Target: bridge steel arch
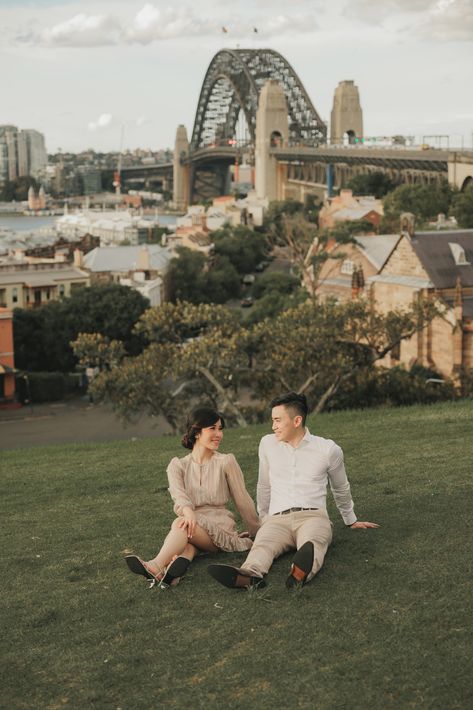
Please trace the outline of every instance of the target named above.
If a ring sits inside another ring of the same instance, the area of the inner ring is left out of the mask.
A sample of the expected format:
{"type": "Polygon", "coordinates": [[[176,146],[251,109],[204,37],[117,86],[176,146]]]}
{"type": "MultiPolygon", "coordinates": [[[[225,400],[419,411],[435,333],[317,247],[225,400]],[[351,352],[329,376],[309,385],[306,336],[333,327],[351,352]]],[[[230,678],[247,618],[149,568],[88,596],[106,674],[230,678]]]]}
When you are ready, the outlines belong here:
{"type": "Polygon", "coordinates": [[[198,103],[190,147],[191,153],[212,145],[224,143],[234,138],[236,125],[241,109],[244,113],[250,134],[250,141],[254,146],[256,129],[256,115],[260,90],[269,79],[275,79],[283,88],[287,103],[289,115],[289,141],[291,145],[315,146],[326,142],[327,129],[314,107],[301,81],[287,60],[279,53],[270,49],[225,49],[218,52],[211,61],[203,82],[198,103]]]}

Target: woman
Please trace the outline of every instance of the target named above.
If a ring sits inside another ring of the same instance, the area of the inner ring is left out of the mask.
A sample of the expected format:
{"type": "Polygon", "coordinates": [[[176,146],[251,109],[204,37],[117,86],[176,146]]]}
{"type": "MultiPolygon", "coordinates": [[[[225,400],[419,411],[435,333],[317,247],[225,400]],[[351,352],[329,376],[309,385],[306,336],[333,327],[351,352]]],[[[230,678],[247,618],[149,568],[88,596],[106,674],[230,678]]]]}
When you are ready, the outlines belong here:
{"type": "Polygon", "coordinates": [[[156,557],[146,562],[134,555],[128,555],[125,559],[130,570],[145,577],[163,588],[176,584],[198,552],[246,551],[253,545],[247,534],[238,535],[233,514],[224,506],[231,497],[247,526],[250,537],[254,536],[261,525],[253,502],[246,489],[243,474],[233,454],[220,454],[218,449],[223,437],[224,420],[221,414],[211,408],[203,407],[193,411],[188,418],[186,432],[182,439],[183,446],[192,452],[182,458],[173,458],[167,469],[169,491],[174,502],[174,511],[178,517],[174,521],[161,549],[156,557]]]}

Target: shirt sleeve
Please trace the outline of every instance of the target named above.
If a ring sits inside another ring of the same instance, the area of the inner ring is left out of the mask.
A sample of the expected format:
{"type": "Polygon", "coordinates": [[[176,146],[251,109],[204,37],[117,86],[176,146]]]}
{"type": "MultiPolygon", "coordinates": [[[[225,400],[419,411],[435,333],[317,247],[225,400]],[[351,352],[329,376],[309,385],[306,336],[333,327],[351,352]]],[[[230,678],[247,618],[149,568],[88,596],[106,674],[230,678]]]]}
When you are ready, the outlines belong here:
{"type": "Polygon", "coordinates": [[[224,470],[230,493],[239,513],[245,522],[251,537],[255,535],[260,526],[260,521],[256,512],[255,506],[253,501],[246,489],[243,473],[233,454],[228,454],[225,461],[224,470]]]}
{"type": "Polygon", "coordinates": [[[329,458],[328,477],[331,490],[337,507],[346,525],[351,525],[358,520],[354,512],[354,506],[351,494],[350,485],[346,474],[342,449],[338,445],[333,444],[329,453],[329,458]]]}
{"type": "Polygon", "coordinates": [[[269,511],[271,492],[269,473],[269,464],[265,450],[264,444],[262,439],[259,446],[259,474],[257,486],[257,509],[260,516],[262,518],[268,515],[269,511]]]}
{"type": "Polygon", "coordinates": [[[181,462],[177,457],[172,459],[167,469],[167,474],[169,486],[169,492],[174,503],[174,512],[179,516],[183,516],[183,509],[185,506],[194,509],[194,505],[187,494],[184,483],[184,470],[181,462]]]}

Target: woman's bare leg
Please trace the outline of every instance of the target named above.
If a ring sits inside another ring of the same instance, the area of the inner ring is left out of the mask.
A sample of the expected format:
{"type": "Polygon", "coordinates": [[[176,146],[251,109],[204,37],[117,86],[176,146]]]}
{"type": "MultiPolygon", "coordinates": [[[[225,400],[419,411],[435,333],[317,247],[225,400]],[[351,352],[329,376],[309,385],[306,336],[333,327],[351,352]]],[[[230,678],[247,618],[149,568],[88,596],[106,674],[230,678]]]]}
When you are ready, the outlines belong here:
{"type": "Polygon", "coordinates": [[[165,539],[163,544],[158,554],[146,563],[149,568],[158,575],[167,567],[174,557],[179,556],[183,556],[191,561],[199,551],[215,552],[219,550],[213,543],[207,532],[201,526],[196,525],[191,543],[188,537],[186,529],[177,527],[179,519],[176,519],[173,523],[170,531],[165,539]]]}

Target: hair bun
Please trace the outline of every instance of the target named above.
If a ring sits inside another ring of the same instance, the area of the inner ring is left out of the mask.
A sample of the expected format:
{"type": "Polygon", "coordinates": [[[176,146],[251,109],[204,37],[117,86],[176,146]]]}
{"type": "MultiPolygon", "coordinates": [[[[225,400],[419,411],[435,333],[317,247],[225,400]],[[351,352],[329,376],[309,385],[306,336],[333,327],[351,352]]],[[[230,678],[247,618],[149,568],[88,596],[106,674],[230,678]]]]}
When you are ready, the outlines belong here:
{"type": "Polygon", "coordinates": [[[193,443],[191,440],[191,438],[187,432],[183,435],[183,436],[181,440],[182,445],[186,448],[192,450],[193,448],[193,443]]]}

